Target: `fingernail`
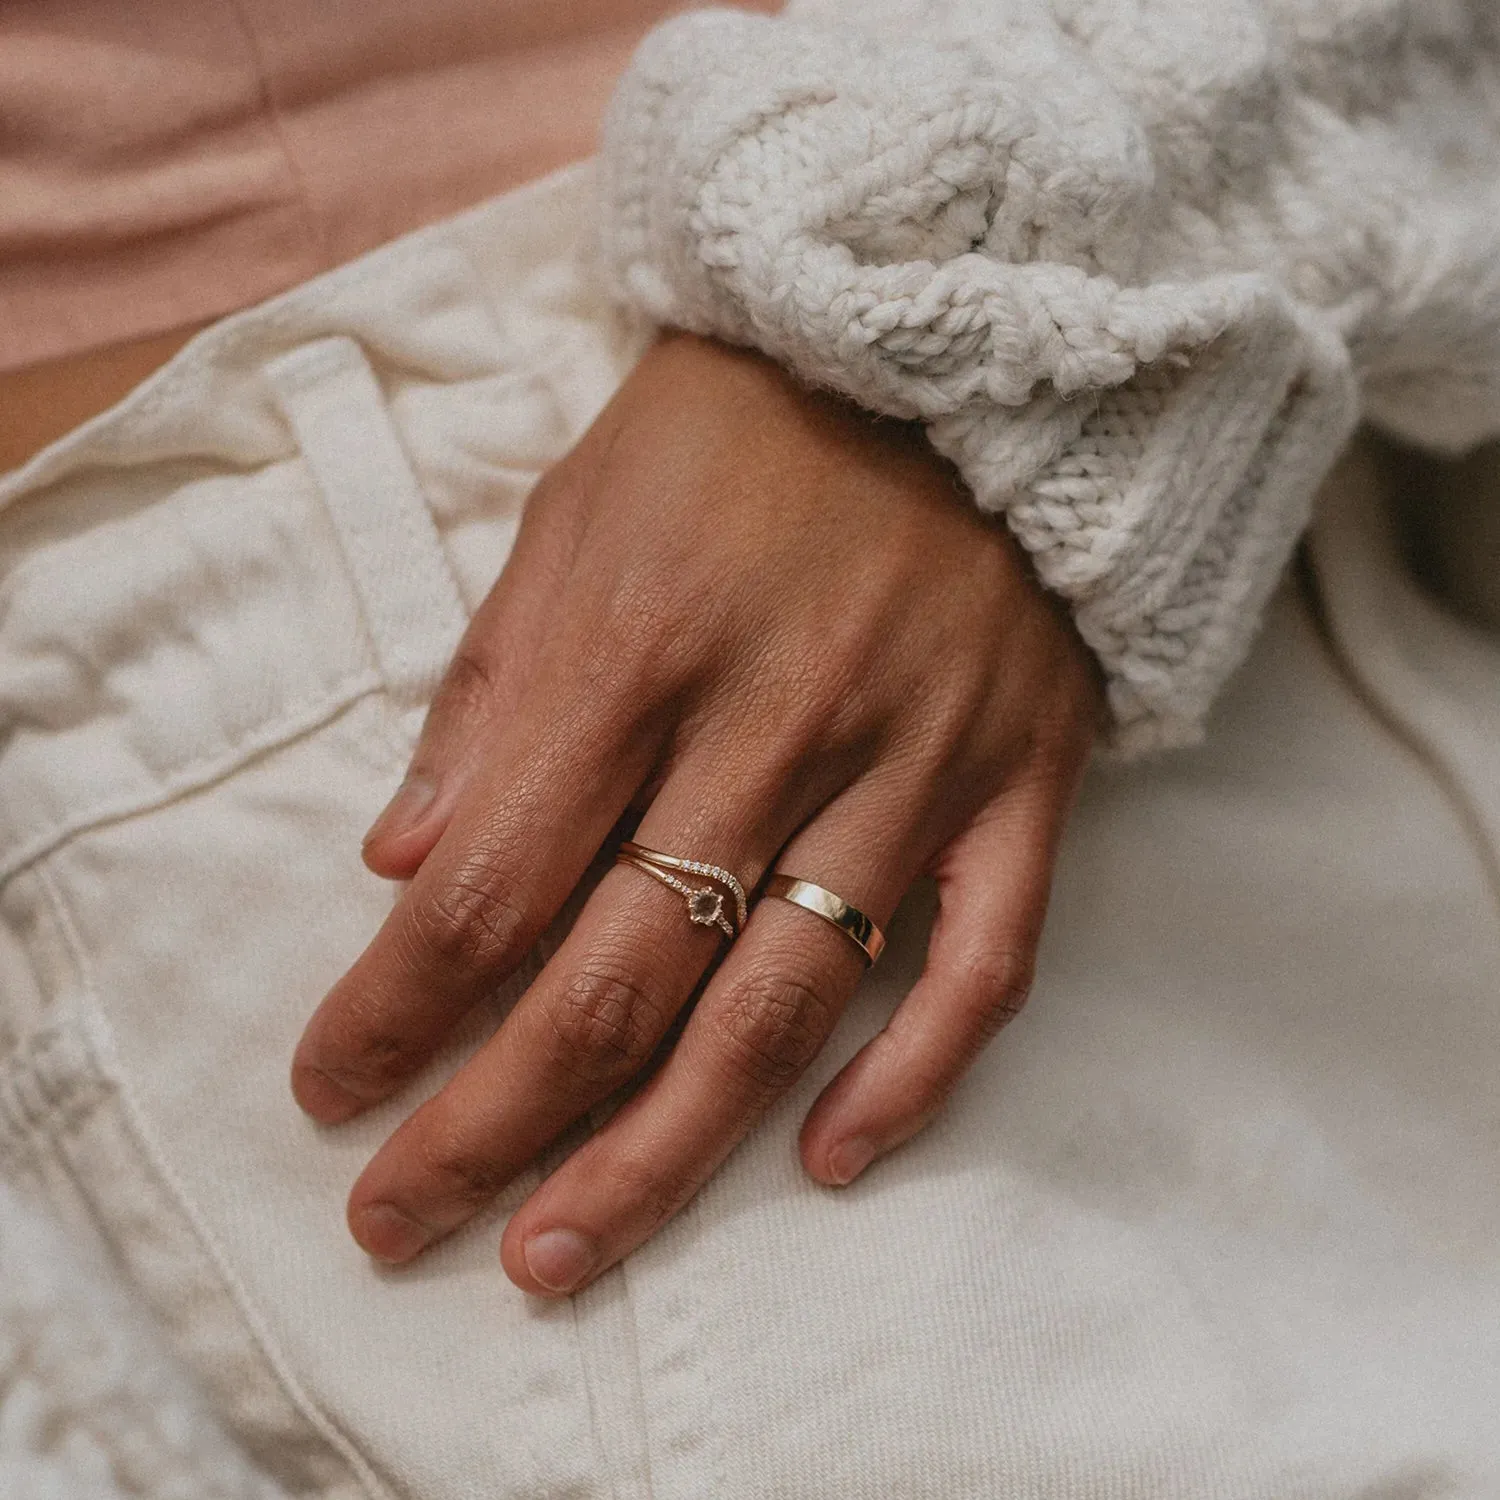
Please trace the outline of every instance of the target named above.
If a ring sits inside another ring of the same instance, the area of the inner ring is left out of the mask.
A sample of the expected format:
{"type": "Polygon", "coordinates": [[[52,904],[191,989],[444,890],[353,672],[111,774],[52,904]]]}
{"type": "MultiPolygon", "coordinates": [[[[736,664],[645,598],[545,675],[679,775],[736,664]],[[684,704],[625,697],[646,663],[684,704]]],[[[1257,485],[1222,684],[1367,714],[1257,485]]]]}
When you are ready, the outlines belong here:
{"type": "Polygon", "coordinates": [[[876,1148],[868,1138],[856,1136],[831,1149],[827,1161],[828,1173],[834,1183],[841,1186],[851,1182],[866,1169],[876,1156],[876,1148]]]}
{"type": "Polygon", "coordinates": [[[431,1236],[427,1229],[395,1206],[377,1202],[360,1210],[355,1214],[358,1241],[365,1250],[378,1259],[394,1263],[404,1262],[413,1258],[429,1243],[431,1236]]]}
{"type": "Polygon", "coordinates": [[[566,1292],[573,1290],[595,1265],[598,1257],[597,1247],[587,1238],[571,1229],[557,1228],[530,1237],[524,1244],[524,1258],[528,1269],[536,1281],[551,1291],[566,1292]]]}
{"type": "Polygon", "coordinates": [[[404,780],[390,801],[371,826],[363,841],[366,846],[377,839],[398,834],[416,823],[434,800],[437,790],[436,783],[427,775],[415,774],[404,780]]]}

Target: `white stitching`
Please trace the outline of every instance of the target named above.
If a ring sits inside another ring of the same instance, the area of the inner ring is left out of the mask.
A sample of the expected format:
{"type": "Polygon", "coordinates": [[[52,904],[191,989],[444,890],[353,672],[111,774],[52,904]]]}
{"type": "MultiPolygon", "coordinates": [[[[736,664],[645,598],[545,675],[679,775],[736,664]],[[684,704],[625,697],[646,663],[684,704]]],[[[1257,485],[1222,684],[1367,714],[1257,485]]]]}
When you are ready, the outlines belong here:
{"type": "Polygon", "coordinates": [[[373,670],[367,668],[312,699],[299,701],[282,713],[208,757],[187,761],[174,768],[150,791],[99,804],[32,836],[0,861],[1,884],[73,838],[93,828],[164,807],[234,773],[250,759],[279,748],[329,722],[368,695],[381,691],[382,684],[373,670]]]}
{"type": "Polygon", "coordinates": [[[124,1120],[142,1156],[143,1164],[171,1196],[224,1287],[265,1363],[291,1405],[347,1465],[351,1476],[371,1500],[395,1500],[395,1496],[378,1478],[368,1462],[311,1399],[291,1371],[214,1233],[197,1211],[178,1176],[161,1151],[132,1086],[120,1065],[111,1025],[98,999],[98,992],[84,944],[63,895],[45,870],[38,870],[37,879],[55,913],[65,945],[78,973],[80,1002],[77,1016],[79,1040],[87,1047],[100,1074],[111,1084],[124,1120]]]}

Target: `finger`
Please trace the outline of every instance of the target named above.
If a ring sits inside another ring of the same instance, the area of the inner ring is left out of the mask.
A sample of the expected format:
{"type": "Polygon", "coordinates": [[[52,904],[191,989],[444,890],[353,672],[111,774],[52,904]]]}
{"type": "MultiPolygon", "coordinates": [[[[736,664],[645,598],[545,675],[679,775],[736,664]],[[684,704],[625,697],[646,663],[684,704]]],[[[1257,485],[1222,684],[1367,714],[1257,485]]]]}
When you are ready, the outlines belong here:
{"type": "MultiPolygon", "coordinates": [[[[502,1262],[510,1278],[525,1290],[548,1296],[575,1291],[639,1245],[689,1200],[774,1100],[791,1086],[820,1048],[867,966],[863,955],[847,936],[817,916],[783,900],[763,899],[702,996],[666,1062],[652,1080],[543,1184],[512,1218],[502,1241],[502,1262]]],[[[825,808],[776,861],[776,866],[834,890],[883,924],[930,851],[911,816],[902,817],[892,795],[867,778],[825,808]]]]}
{"type": "Polygon", "coordinates": [[[816,1100],[801,1131],[800,1152],[808,1173],[828,1185],[843,1186],[857,1177],[870,1163],[914,1135],[941,1110],[955,1086],[984,1046],[1022,1010],[1030,991],[1059,839],[1073,791],[1067,780],[1037,778],[998,797],[944,851],[935,867],[940,903],[923,973],[884,1029],[852,1058],[816,1100]]]}
{"type": "MultiPolygon", "coordinates": [[[[631,865],[618,864],[604,876],[557,954],[491,1040],[390,1138],[350,1192],[349,1223],[356,1240],[381,1259],[403,1261],[464,1223],[563,1130],[636,1075],[650,1059],[721,946],[721,932],[690,920],[686,895],[631,865]]],[[[669,778],[635,836],[644,845],[728,868],[752,889],[767,862],[818,794],[814,777],[787,778],[778,766],[742,778],[726,772],[721,757],[698,756],[669,778]],[[725,806],[754,810],[745,818],[726,816],[725,806]]],[[[684,887],[714,889],[719,884],[693,872],[671,872],[684,887]]],[[[733,897],[723,904],[736,922],[733,897]]]]}
{"type": "Polygon", "coordinates": [[[499,735],[483,775],[472,780],[458,802],[452,822],[365,951],[329,993],[307,1025],[292,1061],[292,1092],[303,1109],[324,1123],[339,1123],[392,1093],[423,1065],[455,1022],[513,971],[575,887],[659,752],[659,733],[638,715],[590,701],[581,689],[560,705],[523,707],[499,735]]]}
{"type": "Polygon", "coordinates": [[[575,538],[569,503],[575,488],[568,477],[555,470],[537,486],[526,507],[516,541],[500,577],[470,621],[427,714],[419,741],[400,786],[364,837],[363,858],[371,871],[388,879],[410,879],[430,853],[450,820],[460,795],[503,725],[514,715],[552,623],[556,597],[573,555],[575,538]]]}

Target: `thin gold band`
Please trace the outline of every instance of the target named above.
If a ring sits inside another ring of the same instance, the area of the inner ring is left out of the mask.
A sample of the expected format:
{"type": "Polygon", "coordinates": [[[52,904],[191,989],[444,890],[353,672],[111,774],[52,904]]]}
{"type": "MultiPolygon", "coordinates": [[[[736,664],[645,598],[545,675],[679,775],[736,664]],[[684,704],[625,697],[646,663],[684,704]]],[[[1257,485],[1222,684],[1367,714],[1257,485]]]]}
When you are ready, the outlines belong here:
{"type": "Polygon", "coordinates": [[[777,872],[767,881],[764,896],[786,900],[802,907],[835,926],[860,948],[871,965],[877,960],[885,945],[885,937],[870,917],[827,889],[814,883],[777,872]]]}
{"type": "Polygon", "coordinates": [[[742,883],[728,869],[705,862],[673,856],[632,841],[625,841],[618,852],[617,861],[635,866],[685,897],[690,920],[696,924],[716,926],[724,935],[733,940],[748,918],[747,897],[742,883]],[[695,886],[679,878],[674,871],[705,876],[724,888],[733,899],[735,921],[724,909],[724,893],[711,886],[695,886]]]}

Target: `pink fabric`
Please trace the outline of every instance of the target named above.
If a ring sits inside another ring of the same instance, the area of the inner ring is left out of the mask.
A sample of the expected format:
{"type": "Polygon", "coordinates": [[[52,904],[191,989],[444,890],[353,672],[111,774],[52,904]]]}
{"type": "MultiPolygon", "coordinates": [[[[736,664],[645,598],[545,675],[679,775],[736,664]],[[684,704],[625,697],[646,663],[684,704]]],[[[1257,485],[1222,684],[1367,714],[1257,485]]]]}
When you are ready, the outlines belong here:
{"type": "MultiPolygon", "coordinates": [[[[0,7],[0,372],[202,321],[253,302],[414,227],[590,153],[608,92],[641,34],[683,0],[191,0],[6,0],[0,7]]],[[[775,9],[775,0],[742,0],[755,8],[775,9]]]]}

